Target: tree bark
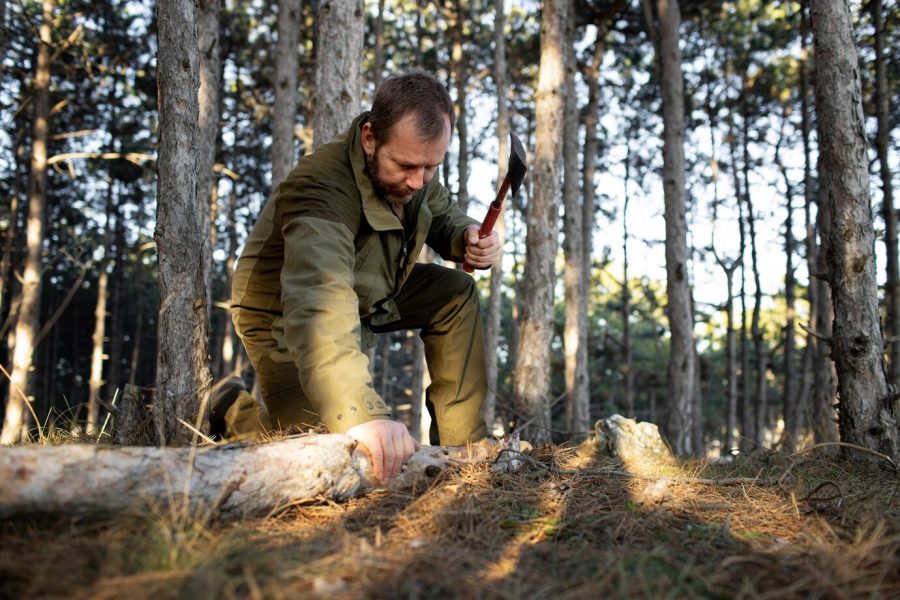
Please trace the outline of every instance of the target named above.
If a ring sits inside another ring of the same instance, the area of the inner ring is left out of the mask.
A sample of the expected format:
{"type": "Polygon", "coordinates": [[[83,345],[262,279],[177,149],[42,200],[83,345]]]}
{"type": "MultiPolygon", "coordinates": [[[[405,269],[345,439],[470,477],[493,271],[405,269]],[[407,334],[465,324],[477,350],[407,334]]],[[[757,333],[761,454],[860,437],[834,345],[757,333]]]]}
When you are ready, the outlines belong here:
{"type": "Polygon", "coordinates": [[[374,35],[375,39],[373,74],[373,80],[374,88],[377,89],[381,81],[384,68],[384,20],[385,0],[378,0],[374,35]]]}
{"type": "MultiPolygon", "coordinates": [[[[219,39],[221,0],[197,0],[197,39],[199,46],[199,82],[198,97],[199,113],[198,120],[197,165],[198,195],[197,199],[202,220],[203,231],[211,232],[214,222],[213,217],[215,210],[211,207],[218,195],[212,188],[217,185],[214,169],[219,126],[222,68],[219,39]]],[[[203,265],[205,286],[210,295],[212,289],[212,275],[211,254],[215,244],[209,233],[204,238],[203,265]]],[[[213,298],[209,295],[206,306],[207,312],[213,298]]]]}
{"type": "Polygon", "coordinates": [[[784,424],[783,446],[785,451],[793,452],[799,437],[802,413],[799,409],[799,399],[796,392],[796,368],[795,348],[796,344],[795,317],[796,288],[794,266],[794,255],[796,251],[796,244],[793,232],[793,205],[794,188],[782,159],[780,151],[783,134],[775,148],[775,160],[785,184],[786,217],[785,222],[785,246],[786,262],[785,285],[786,321],[784,333],[784,350],[783,361],[784,381],[782,399],[782,408],[784,424]]]}
{"type": "Polygon", "coordinates": [[[454,78],[456,93],[455,105],[458,145],[457,178],[458,182],[457,201],[463,212],[467,212],[469,201],[469,196],[467,183],[469,170],[468,166],[469,150],[468,145],[467,108],[468,60],[464,46],[464,25],[466,17],[466,4],[464,0],[454,0],[455,9],[454,22],[451,34],[453,42],[452,51],[452,57],[454,68],[454,78]]]}
{"type": "Polygon", "coordinates": [[[820,124],[823,198],[831,208],[831,247],[827,256],[835,313],[832,353],[837,368],[840,398],[839,416],[842,441],[860,445],[900,460],[900,405],[897,394],[889,391],[883,356],[884,342],[880,325],[874,247],[874,227],[868,187],[867,145],[857,55],[848,4],[840,0],[818,0],[811,6],[812,28],[816,49],[816,106],[820,124]]]}
{"type": "Polygon", "coordinates": [[[691,437],[694,415],[692,409],[696,363],[694,358],[693,321],[688,265],[686,215],[684,149],[684,111],[683,82],[681,66],[682,57],[679,44],[680,13],[678,0],[658,0],[659,38],[659,60],[661,76],[664,147],[663,151],[666,236],[667,308],[671,334],[671,343],[668,367],[669,391],[667,434],[675,454],[688,454],[700,449],[692,448],[691,437]]]}
{"type": "Polygon", "coordinates": [[[51,0],[43,0],[39,42],[33,87],[33,136],[31,158],[31,172],[26,233],[26,253],[18,318],[16,324],[12,371],[3,427],[0,433],[0,444],[9,445],[27,437],[27,428],[30,420],[31,386],[31,372],[35,348],[34,339],[39,326],[41,295],[41,252],[44,235],[44,212],[46,200],[47,170],[47,148],[50,112],[49,102],[51,27],[55,2],[51,0]]]}
{"type": "Polygon", "coordinates": [[[888,347],[890,359],[889,366],[889,380],[896,386],[900,386],[900,269],[898,249],[897,213],[894,207],[890,163],[891,129],[889,119],[889,111],[890,85],[887,78],[887,70],[885,52],[885,29],[886,25],[881,0],[872,0],[870,6],[875,32],[874,39],[875,61],[875,104],[878,128],[875,140],[882,186],[882,213],[885,224],[884,240],[886,255],[886,271],[885,302],[887,314],[886,323],[890,341],[888,347]]]}
{"type": "Polygon", "coordinates": [[[630,136],[626,141],[626,151],[623,207],[623,238],[622,242],[623,256],[623,274],[621,294],[622,307],[621,311],[623,327],[622,344],[622,363],[620,369],[623,379],[623,407],[626,417],[631,419],[635,418],[634,398],[634,369],[630,319],[632,310],[631,299],[628,248],[629,237],[628,220],[628,211],[630,199],[629,191],[631,155],[630,136]]]}
{"type": "MultiPolygon", "coordinates": [[[[0,453],[0,476],[4,482],[16,482],[0,488],[0,518],[44,514],[60,514],[70,518],[80,516],[105,516],[125,512],[142,512],[150,508],[178,511],[226,520],[265,514],[301,502],[346,500],[380,487],[374,478],[370,461],[353,439],[340,434],[295,437],[251,446],[238,444],[201,448],[114,447],[76,444],[7,449],[0,453]]],[[[425,446],[412,457],[401,474],[391,484],[391,489],[403,489],[419,483],[426,485],[451,464],[478,460],[478,456],[470,458],[458,449],[425,446]]]]}
{"type": "Polygon", "coordinates": [[[193,422],[199,414],[202,429],[208,425],[206,398],[209,389],[207,291],[204,264],[209,229],[203,215],[207,205],[198,201],[197,191],[199,54],[195,29],[196,18],[194,1],[186,0],[160,0],[157,6],[158,28],[159,145],[156,241],[159,264],[160,299],[158,331],[156,424],[160,445],[189,443],[193,435],[178,420],[193,422]]]}
{"type": "Polygon", "coordinates": [[[109,273],[109,253],[111,249],[112,231],[112,218],[114,202],[114,178],[110,175],[109,186],[107,190],[106,212],[106,220],[103,236],[103,249],[104,255],[98,264],[97,295],[94,314],[95,321],[92,339],[92,347],[90,367],[86,431],[89,436],[96,433],[98,423],[101,388],[103,384],[104,344],[106,333],[107,306],[109,273]]]}
{"type": "Polygon", "coordinates": [[[298,54],[299,34],[301,27],[301,16],[302,0],[279,0],[278,17],[278,35],[275,53],[275,95],[272,124],[272,190],[285,179],[294,165],[294,128],[296,120],[298,99],[298,54]]]}
{"type": "Polygon", "coordinates": [[[565,314],[564,337],[567,427],[572,440],[582,440],[588,435],[591,427],[588,382],[586,341],[587,324],[587,305],[582,271],[585,265],[583,235],[583,212],[580,200],[578,157],[578,135],[579,121],[577,99],[575,91],[576,58],[575,51],[575,11],[569,9],[566,22],[566,66],[565,77],[566,93],[563,150],[564,172],[563,190],[565,213],[565,270],[564,274],[565,296],[565,314]]]}
{"type": "Polygon", "coordinates": [[[363,54],[365,17],[362,0],[324,0],[318,4],[317,22],[318,26],[316,69],[316,96],[313,120],[314,134],[314,148],[318,148],[346,129],[359,112],[361,93],[361,62],[363,54]]]}
{"type": "MultiPolygon", "coordinates": [[[[504,273],[501,260],[491,270],[490,289],[485,330],[485,348],[487,383],[487,392],[484,402],[484,418],[489,430],[494,428],[497,414],[498,360],[498,348],[500,347],[503,292],[502,282],[504,273]]],[[[507,77],[504,0],[494,0],[494,67],[493,72],[497,93],[498,110],[497,115],[496,131],[498,142],[498,174],[495,188],[499,188],[506,175],[509,149],[508,145],[509,129],[507,77]]],[[[508,211],[505,211],[494,227],[503,240],[506,231],[505,222],[508,211]]]]}
{"type": "Polygon", "coordinates": [[[521,435],[535,443],[550,441],[551,421],[549,398],[551,341],[553,334],[553,307],[555,272],[554,266],[559,228],[558,216],[561,194],[563,120],[565,101],[565,28],[567,8],[570,3],[565,0],[543,0],[542,5],[541,34],[541,54],[536,101],[536,143],[534,165],[534,192],[528,216],[527,251],[523,281],[523,306],[516,366],[515,393],[516,409],[528,423],[521,435]]]}
{"type": "Polygon", "coordinates": [[[754,304],[751,325],[751,333],[754,343],[756,364],[755,369],[756,379],[754,407],[754,419],[755,445],[762,446],[767,420],[767,382],[768,350],[765,339],[765,332],[761,324],[762,294],[760,272],[757,249],[756,218],[749,183],[750,160],[749,151],[749,116],[746,101],[746,88],[741,99],[742,109],[743,185],[744,201],[747,211],[746,215],[749,235],[752,273],[754,281],[754,304]]]}

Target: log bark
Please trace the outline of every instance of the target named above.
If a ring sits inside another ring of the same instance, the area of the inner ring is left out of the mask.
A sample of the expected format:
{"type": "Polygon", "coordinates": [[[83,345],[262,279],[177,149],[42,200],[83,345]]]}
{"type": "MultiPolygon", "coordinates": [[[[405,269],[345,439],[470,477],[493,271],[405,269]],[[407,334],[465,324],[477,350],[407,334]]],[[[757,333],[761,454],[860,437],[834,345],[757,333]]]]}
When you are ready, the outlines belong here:
{"type": "MultiPolygon", "coordinates": [[[[325,500],[342,501],[382,487],[374,478],[370,459],[358,449],[355,440],[340,433],[294,437],[257,445],[233,444],[202,448],[113,447],[81,444],[39,447],[17,447],[0,450],[0,479],[6,483],[0,490],[0,519],[31,515],[104,516],[158,509],[186,509],[191,516],[226,520],[269,514],[289,506],[325,500]]],[[[501,449],[424,447],[409,460],[400,475],[391,482],[389,489],[406,489],[433,480],[450,465],[489,460],[501,449]]]]}

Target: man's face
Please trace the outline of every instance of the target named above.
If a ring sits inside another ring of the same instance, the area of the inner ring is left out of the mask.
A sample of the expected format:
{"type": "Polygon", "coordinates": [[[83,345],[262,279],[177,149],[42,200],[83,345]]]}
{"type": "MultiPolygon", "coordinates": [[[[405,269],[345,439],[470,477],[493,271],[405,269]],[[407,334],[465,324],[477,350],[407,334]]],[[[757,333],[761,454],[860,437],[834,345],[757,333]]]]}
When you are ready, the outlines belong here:
{"type": "Polygon", "coordinates": [[[387,141],[380,143],[375,140],[368,123],[364,124],[362,132],[362,142],[366,157],[368,174],[378,195],[393,204],[406,204],[414,194],[428,184],[443,161],[450,139],[450,125],[448,117],[444,133],[435,139],[428,140],[421,137],[418,133],[414,114],[409,114],[400,119],[393,127],[387,141]]]}

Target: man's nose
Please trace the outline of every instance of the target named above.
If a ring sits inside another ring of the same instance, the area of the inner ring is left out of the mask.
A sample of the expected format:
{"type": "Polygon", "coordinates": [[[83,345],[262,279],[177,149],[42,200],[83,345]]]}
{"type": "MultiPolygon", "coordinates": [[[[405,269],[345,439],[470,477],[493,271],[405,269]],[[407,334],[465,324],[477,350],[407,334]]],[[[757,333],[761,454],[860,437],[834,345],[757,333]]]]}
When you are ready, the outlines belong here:
{"type": "Polygon", "coordinates": [[[422,169],[417,169],[407,176],[406,183],[407,186],[414,190],[419,190],[424,186],[425,180],[425,168],[420,168],[422,169]]]}

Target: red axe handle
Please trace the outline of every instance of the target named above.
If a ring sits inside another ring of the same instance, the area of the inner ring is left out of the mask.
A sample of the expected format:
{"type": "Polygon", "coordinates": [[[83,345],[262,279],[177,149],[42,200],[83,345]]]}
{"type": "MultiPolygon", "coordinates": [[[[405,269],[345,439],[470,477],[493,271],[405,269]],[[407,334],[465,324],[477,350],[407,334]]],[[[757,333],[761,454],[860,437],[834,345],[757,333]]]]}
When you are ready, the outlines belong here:
{"type": "MultiPolygon", "coordinates": [[[[479,230],[479,238],[481,239],[489,236],[492,232],[497,219],[501,212],[503,202],[511,184],[510,177],[507,175],[504,179],[495,199],[491,204],[479,230]]],[[[463,268],[465,272],[470,273],[474,272],[474,267],[465,261],[463,268]]]]}

